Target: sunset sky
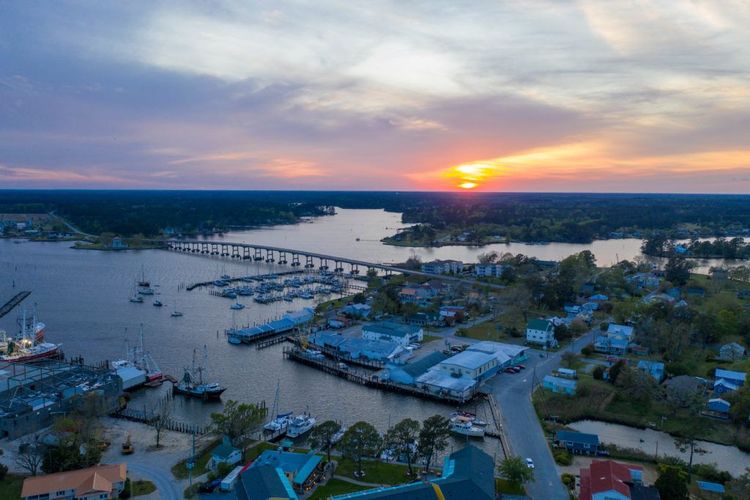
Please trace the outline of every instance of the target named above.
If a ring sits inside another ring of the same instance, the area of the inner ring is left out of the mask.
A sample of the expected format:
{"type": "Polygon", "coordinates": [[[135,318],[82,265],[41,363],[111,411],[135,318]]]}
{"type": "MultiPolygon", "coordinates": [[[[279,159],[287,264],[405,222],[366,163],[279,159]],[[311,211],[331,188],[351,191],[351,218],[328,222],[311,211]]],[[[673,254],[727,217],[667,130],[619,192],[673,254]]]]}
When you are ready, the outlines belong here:
{"type": "Polygon", "coordinates": [[[750,193],[750,0],[428,1],[381,1],[325,0],[301,2],[64,1],[42,2],[16,0],[0,2],[0,188],[122,188],[431,190],[750,193]]]}

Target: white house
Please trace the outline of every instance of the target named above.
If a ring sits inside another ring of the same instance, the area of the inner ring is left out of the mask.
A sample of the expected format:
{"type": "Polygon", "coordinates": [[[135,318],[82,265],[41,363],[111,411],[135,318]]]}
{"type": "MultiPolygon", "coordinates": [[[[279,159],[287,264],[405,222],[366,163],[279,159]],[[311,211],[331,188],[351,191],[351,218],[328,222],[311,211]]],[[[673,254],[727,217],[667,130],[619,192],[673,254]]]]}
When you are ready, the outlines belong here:
{"type": "Polygon", "coordinates": [[[367,324],[362,327],[362,338],[370,340],[377,340],[393,342],[405,347],[409,344],[422,341],[424,334],[422,326],[402,324],[384,321],[384,322],[373,323],[367,324]]]}
{"type": "Polygon", "coordinates": [[[474,275],[478,277],[501,277],[503,273],[505,268],[502,264],[492,263],[477,263],[474,268],[474,275]]]}
{"type": "Polygon", "coordinates": [[[213,470],[218,467],[220,463],[226,463],[230,465],[234,465],[238,463],[242,460],[242,451],[232,446],[231,442],[228,437],[224,436],[222,443],[211,451],[211,457],[208,464],[209,469],[213,470]]]}
{"type": "Polygon", "coordinates": [[[554,335],[554,327],[551,321],[541,319],[533,319],[527,323],[526,334],[526,339],[528,343],[542,345],[550,347],[554,347],[558,343],[554,335]]]}

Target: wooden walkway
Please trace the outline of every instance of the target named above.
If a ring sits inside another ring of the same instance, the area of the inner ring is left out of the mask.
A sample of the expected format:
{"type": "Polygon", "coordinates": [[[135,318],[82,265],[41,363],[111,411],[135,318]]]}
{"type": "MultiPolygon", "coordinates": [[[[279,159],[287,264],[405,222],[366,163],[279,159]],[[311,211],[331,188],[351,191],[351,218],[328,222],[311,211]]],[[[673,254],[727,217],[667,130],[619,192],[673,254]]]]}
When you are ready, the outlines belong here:
{"type": "Polygon", "coordinates": [[[445,394],[438,394],[412,386],[404,385],[382,380],[376,375],[364,375],[360,372],[340,367],[338,362],[316,359],[306,356],[297,348],[285,348],[284,354],[286,358],[318,369],[327,373],[341,377],[355,383],[388,391],[443,403],[456,407],[470,402],[477,394],[473,394],[470,398],[465,399],[445,394]]]}
{"type": "Polygon", "coordinates": [[[9,313],[32,293],[29,291],[21,291],[13,297],[0,308],[0,319],[9,313]]]}

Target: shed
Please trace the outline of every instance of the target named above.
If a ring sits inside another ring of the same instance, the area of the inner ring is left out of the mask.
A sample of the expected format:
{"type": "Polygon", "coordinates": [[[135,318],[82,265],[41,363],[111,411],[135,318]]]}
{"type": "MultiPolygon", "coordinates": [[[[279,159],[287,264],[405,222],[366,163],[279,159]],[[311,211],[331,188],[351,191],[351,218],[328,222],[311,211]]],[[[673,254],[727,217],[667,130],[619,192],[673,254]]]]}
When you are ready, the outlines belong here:
{"type": "Polygon", "coordinates": [[[546,375],[543,380],[543,387],[555,393],[560,393],[569,395],[573,395],[576,393],[577,381],[549,375],[546,375]]]}
{"type": "Polygon", "coordinates": [[[708,410],[714,412],[724,414],[728,414],[731,407],[731,403],[723,399],[719,398],[713,398],[708,400],[707,406],[708,410]]]}

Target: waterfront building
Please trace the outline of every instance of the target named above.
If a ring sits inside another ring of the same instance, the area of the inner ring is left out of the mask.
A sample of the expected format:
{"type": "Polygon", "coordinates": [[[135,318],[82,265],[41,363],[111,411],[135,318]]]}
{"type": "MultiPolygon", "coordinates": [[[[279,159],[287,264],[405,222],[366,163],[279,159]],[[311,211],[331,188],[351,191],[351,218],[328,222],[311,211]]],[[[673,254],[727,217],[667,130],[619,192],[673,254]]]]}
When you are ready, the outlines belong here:
{"type": "Polygon", "coordinates": [[[456,377],[463,376],[478,380],[483,380],[488,378],[496,373],[498,369],[498,360],[495,354],[490,354],[479,351],[473,351],[465,350],[439,363],[435,367],[436,370],[442,370],[456,377]]]}
{"type": "Polygon", "coordinates": [[[575,395],[577,387],[577,381],[571,379],[558,377],[551,375],[546,375],[543,380],[543,387],[555,393],[570,395],[575,395]]]}
{"type": "Polygon", "coordinates": [[[594,460],[589,467],[580,469],[580,487],[579,500],[659,500],[660,496],[655,487],[643,485],[643,470],[641,466],[610,461],[600,461],[594,460]]]}
{"type": "Polygon", "coordinates": [[[209,469],[213,470],[217,468],[222,462],[230,465],[234,465],[240,462],[242,458],[242,451],[236,448],[231,444],[231,440],[226,436],[224,436],[221,444],[220,444],[211,451],[211,457],[208,464],[209,469]]]}
{"type": "Polygon", "coordinates": [[[554,334],[554,327],[551,321],[540,319],[534,319],[527,322],[526,333],[526,339],[528,343],[533,344],[541,345],[549,347],[553,347],[557,345],[557,341],[554,334]]]}
{"type": "Polygon", "coordinates": [[[474,266],[474,275],[478,277],[493,277],[500,278],[502,275],[506,267],[505,265],[494,263],[479,263],[474,266]]]}
{"type": "Polygon", "coordinates": [[[453,324],[456,322],[461,322],[465,320],[466,314],[466,308],[462,306],[442,306],[439,310],[439,316],[442,322],[449,324],[453,324]]]}
{"type": "Polygon", "coordinates": [[[523,362],[528,359],[527,352],[529,347],[521,345],[503,343],[492,341],[483,341],[469,345],[466,351],[484,352],[488,354],[492,354],[498,359],[498,368],[504,368],[510,366],[514,366],[523,362]]]}
{"type": "Polygon", "coordinates": [[[420,270],[425,273],[436,274],[456,274],[462,272],[464,267],[463,262],[456,260],[437,260],[426,263],[423,263],[420,270]]]}
{"type": "Polygon", "coordinates": [[[468,445],[462,449],[452,453],[444,460],[441,476],[434,478],[426,478],[422,481],[395,486],[375,488],[358,492],[334,496],[332,500],[399,500],[422,499],[454,499],[495,500],[495,464],[492,457],[475,446],[468,445]]]}
{"type": "Polygon", "coordinates": [[[575,454],[590,455],[598,455],[600,443],[598,435],[563,430],[556,432],[554,440],[554,445],[560,448],[564,448],[571,453],[575,454]]]}
{"type": "Polygon", "coordinates": [[[477,385],[477,381],[473,378],[463,375],[459,376],[455,376],[445,370],[433,368],[416,378],[416,386],[420,388],[431,392],[438,395],[446,395],[465,400],[471,399],[477,385]]]}
{"type": "MultiPolygon", "coordinates": [[[[258,467],[267,466],[271,466],[281,470],[295,491],[299,493],[304,493],[308,491],[320,480],[323,469],[322,457],[312,452],[306,453],[299,453],[277,450],[266,450],[255,460],[248,470],[258,467]]],[[[252,494],[249,498],[253,499],[252,494]]]]}
{"type": "Polygon", "coordinates": [[[24,480],[20,498],[26,500],[41,500],[45,499],[70,500],[117,499],[124,488],[127,477],[127,463],[107,465],[99,465],[87,468],[38,476],[28,477],[24,480]]]}
{"type": "Polygon", "coordinates": [[[367,324],[362,326],[362,338],[370,340],[377,340],[393,342],[401,345],[405,347],[409,344],[422,341],[424,333],[422,327],[415,325],[400,324],[388,321],[367,324]]]}
{"type": "Polygon", "coordinates": [[[344,337],[345,336],[331,332],[318,332],[310,339],[314,344],[336,350],[353,359],[359,359],[363,358],[381,361],[395,359],[404,352],[403,346],[399,343],[388,341],[373,339],[344,337]]]}
{"type": "Polygon", "coordinates": [[[128,244],[120,237],[113,237],[111,241],[111,249],[114,250],[123,250],[128,249],[128,244]]]}
{"type": "Polygon", "coordinates": [[[424,286],[416,286],[414,287],[408,286],[401,289],[399,293],[399,301],[404,304],[416,304],[422,307],[426,307],[429,306],[430,302],[437,294],[432,288],[424,286]]]}
{"type": "Polygon", "coordinates": [[[664,379],[665,375],[665,367],[664,363],[660,362],[653,361],[647,360],[640,360],[637,365],[638,369],[650,375],[656,382],[660,383],[664,379]]]}
{"type": "Polygon", "coordinates": [[[424,374],[430,369],[448,357],[448,356],[439,351],[436,351],[416,361],[404,364],[394,364],[390,363],[386,366],[387,378],[394,382],[409,385],[415,385],[417,378],[424,374]]]}
{"type": "Polygon", "coordinates": [[[298,497],[293,488],[289,480],[283,470],[272,465],[261,465],[251,467],[241,472],[235,486],[234,492],[238,500],[298,500],[298,497]]]}

